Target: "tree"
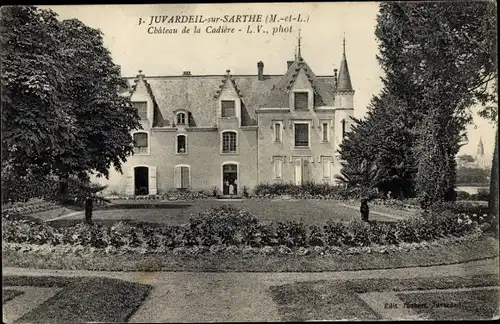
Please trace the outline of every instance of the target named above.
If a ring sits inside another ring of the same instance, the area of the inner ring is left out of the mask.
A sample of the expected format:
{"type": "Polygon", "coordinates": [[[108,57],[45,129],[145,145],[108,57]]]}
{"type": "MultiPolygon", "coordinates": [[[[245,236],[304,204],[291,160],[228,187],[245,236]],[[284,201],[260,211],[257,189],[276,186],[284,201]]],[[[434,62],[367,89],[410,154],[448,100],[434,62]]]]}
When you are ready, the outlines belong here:
{"type": "Polygon", "coordinates": [[[340,174],[335,175],[335,178],[341,183],[345,184],[347,188],[359,194],[361,198],[372,199],[377,191],[376,189],[384,174],[384,169],[377,166],[376,164],[365,159],[358,165],[352,165],[348,163],[343,163],[340,174]]]}
{"type": "Polygon", "coordinates": [[[462,154],[464,155],[461,155],[457,157],[458,159],[459,160],[464,163],[471,163],[475,162],[475,160],[472,156],[467,154],[462,154]]]}
{"type": "Polygon", "coordinates": [[[7,160],[19,174],[29,168],[45,174],[54,173],[61,179],[60,193],[65,196],[67,192],[67,181],[72,174],[84,181],[88,179],[90,173],[108,177],[111,166],[121,173],[121,165],[133,151],[133,142],[131,131],[140,127],[138,112],[131,103],[130,98],[118,95],[118,88],[126,85],[120,75],[120,68],[113,63],[109,52],[103,44],[102,34],[99,30],[88,27],[76,19],[58,21],[54,12],[28,6],[2,7],[2,106],[3,159],[7,160]]]}
{"type": "Polygon", "coordinates": [[[491,83],[496,77],[496,25],[495,4],[488,2],[470,2],[454,3],[438,2],[431,3],[413,2],[398,2],[382,3],[377,20],[376,35],[379,40],[380,55],[378,58],[385,73],[384,84],[385,90],[406,103],[408,109],[415,114],[416,123],[414,131],[417,136],[417,143],[414,148],[414,156],[418,159],[417,188],[425,205],[444,200],[453,200],[454,183],[456,175],[455,157],[462,142],[466,125],[471,122],[471,105],[488,103],[495,97],[487,91],[491,83]],[[431,174],[435,176],[430,184],[431,174]]]}
{"type": "Polygon", "coordinates": [[[383,168],[385,172],[383,177],[377,187],[384,193],[390,192],[395,197],[414,197],[414,176],[416,169],[412,149],[414,145],[415,137],[411,131],[415,123],[415,119],[401,100],[387,92],[383,91],[380,95],[373,98],[369,107],[367,115],[363,120],[356,119],[351,131],[341,143],[339,152],[342,159],[352,165],[361,165],[363,160],[372,161],[383,168]]]}

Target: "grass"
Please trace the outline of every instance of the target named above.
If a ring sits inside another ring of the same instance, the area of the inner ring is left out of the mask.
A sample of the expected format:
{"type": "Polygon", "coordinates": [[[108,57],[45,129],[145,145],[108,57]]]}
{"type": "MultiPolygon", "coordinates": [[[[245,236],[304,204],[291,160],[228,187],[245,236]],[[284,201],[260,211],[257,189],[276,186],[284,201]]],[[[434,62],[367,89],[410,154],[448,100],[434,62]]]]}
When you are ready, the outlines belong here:
{"type": "Polygon", "coordinates": [[[446,245],[432,246],[428,249],[384,254],[332,255],[326,256],[308,255],[304,256],[290,255],[251,255],[247,256],[226,254],[213,255],[209,254],[184,256],[176,256],[171,253],[161,254],[144,254],[106,255],[102,251],[87,255],[62,255],[53,253],[45,255],[32,252],[25,252],[3,249],[2,266],[49,269],[71,269],[113,271],[198,271],[221,272],[311,272],[370,269],[382,269],[412,267],[451,264],[494,257],[498,255],[498,240],[489,236],[483,237],[446,245]]]}
{"type": "MultiPolygon", "coordinates": [[[[110,223],[121,220],[138,222],[159,223],[174,225],[188,223],[191,215],[203,212],[213,207],[228,204],[248,211],[257,217],[261,222],[280,221],[302,221],[306,224],[324,225],[329,220],[344,222],[360,218],[358,210],[341,205],[334,201],[318,200],[283,201],[259,200],[228,201],[206,200],[199,200],[188,203],[141,203],[134,209],[129,209],[135,205],[120,203],[104,209],[94,211],[93,219],[97,222],[104,220],[110,223]]],[[[55,226],[74,225],[76,220],[80,220],[84,218],[83,213],[68,218],[51,222],[55,226]]],[[[380,215],[373,214],[370,219],[382,221],[394,221],[394,219],[380,215]]],[[[393,211],[399,214],[405,213],[405,211],[393,211]]]]}
{"type": "Polygon", "coordinates": [[[423,293],[401,294],[397,295],[406,305],[423,305],[426,307],[415,307],[411,309],[422,318],[436,320],[468,320],[491,319],[498,317],[499,311],[499,290],[494,289],[490,290],[465,291],[453,292],[433,292],[423,293]]]}
{"type": "Polygon", "coordinates": [[[16,290],[8,289],[3,289],[2,292],[2,302],[4,305],[7,301],[11,300],[16,297],[23,294],[24,292],[16,290]]]}
{"type": "Polygon", "coordinates": [[[62,277],[3,277],[4,284],[28,286],[40,286],[44,287],[53,286],[64,287],[60,292],[40,305],[35,309],[23,315],[17,322],[48,323],[115,322],[126,322],[142,303],[149,293],[152,287],[148,285],[139,284],[121,280],[96,277],[66,278],[62,277]]]}
{"type": "MultiPolygon", "coordinates": [[[[468,277],[433,277],[398,279],[362,279],[345,281],[341,280],[328,280],[309,282],[303,282],[270,287],[271,295],[278,307],[278,311],[283,321],[335,320],[357,319],[370,320],[380,320],[381,316],[373,312],[356,294],[369,292],[442,289],[473,287],[498,286],[498,275],[481,275],[468,277]]],[[[491,305],[498,302],[498,297],[488,295],[477,297],[468,297],[466,293],[461,295],[466,298],[456,297],[466,305],[468,311],[475,313],[491,309],[491,305]]],[[[442,302],[448,301],[451,296],[435,295],[434,300],[442,302]]],[[[445,312],[440,315],[440,319],[450,319],[449,314],[445,312]]]]}

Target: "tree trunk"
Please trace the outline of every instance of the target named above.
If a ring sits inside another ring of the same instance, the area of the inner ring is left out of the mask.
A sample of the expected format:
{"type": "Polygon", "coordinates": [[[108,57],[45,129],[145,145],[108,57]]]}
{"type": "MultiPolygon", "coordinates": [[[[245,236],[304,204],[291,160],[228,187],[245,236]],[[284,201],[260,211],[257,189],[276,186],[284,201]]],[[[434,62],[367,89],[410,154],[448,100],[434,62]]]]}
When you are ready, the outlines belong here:
{"type": "Polygon", "coordinates": [[[59,180],[59,196],[61,200],[61,201],[65,202],[67,200],[69,183],[69,174],[67,173],[63,173],[65,174],[60,175],[59,180]]]}
{"type": "Polygon", "coordinates": [[[93,203],[93,199],[91,198],[87,198],[85,204],[85,223],[90,224],[92,223],[93,203]]]}
{"type": "Polygon", "coordinates": [[[495,144],[492,164],[490,178],[490,190],[489,209],[492,217],[494,217],[497,225],[499,220],[498,218],[499,214],[498,210],[499,208],[499,177],[498,173],[499,171],[498,140],[499,137],[498,132],[498,124],[497,126],[495,140],[495,144]]]}

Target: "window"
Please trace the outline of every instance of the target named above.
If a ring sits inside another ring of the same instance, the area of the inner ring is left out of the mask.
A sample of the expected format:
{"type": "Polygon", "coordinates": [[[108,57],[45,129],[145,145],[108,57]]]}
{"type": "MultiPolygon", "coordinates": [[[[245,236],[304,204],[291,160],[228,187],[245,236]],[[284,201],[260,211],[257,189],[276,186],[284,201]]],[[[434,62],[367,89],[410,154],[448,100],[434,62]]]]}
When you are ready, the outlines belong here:
{"type": "Polygon", "coordinates": [[[181,112],[177,114],[177,124],[180,125],[185,125],[186,123],[186,114],[181,112]]]}
{"type": "Polygon", "coordinates": [[[281,159],[282,158],[278,158],[274,160],[274,176],[276,179],[280,179],[282,178],[282,174],[283,162],[281,159]]]}
{"type": "Polygon", "coordinates": [[[221,115],[223,117],[234,117],[236,116],[235,111],[235,101],[233,100],[224,100],[222,101],[221,102],[221,106],[222,110],[221,115]]]}
{"type": "Polygon", "coordinates": [[[138,113],[141,119],[147,119],[147,102],[143,101],[145,102],[134,102],[134,105],[135,107],[138,111],[138,113]]]}
{"type": "Polygon", "coordinates": [[[322,125],[322,141],[325,142],[329,142],[329,129],[328,124],[327,122],[323,122],[322,125]]]}
{"type": "Polygon", "coordinates": [[[133,135],[134,147],[134,153],[139,154],[144,154],[148,153],[148,134],[143,132],[139,132],[141,133],[136,133],[133,135]]]}
{"type": "Polygon", "coordinates": [[[308,93],[306,92],[295,92],[294,95],[294,106],[296,110],[307,110],[308,108],[308,93]]]}
{"type": "Polygon", "coordinates": [[[222,153],[236,153],[237,147],[237,136],[236,132],[232,131],[227,131],[222,133],[222,153]]]}
{"type": "Polygon", "coordinates": [[[321,158],[322,160],[323,174],[323,178],[328,178],[328,180],[331,176],[331,158],[329,157],[323,157],[321,158]]]}
{"type": "Polygon", "coordinates": [[[282,142],[282,122],[274,122],[274,141],[280,143],[282,142]]]}
{"type": "Polygon", "coordinates": [[[179,154],[186,154],[187,152],[187,136],[185,135],[177,135],[177,146],[176,152],[179,154]]]}
{"type": "Polygon", "coordinates": [[[309,145],[309,124],[307,123],[295,123],[294,125],[295,141],[295,146],[298,147],[308,147],[309,145]]]}

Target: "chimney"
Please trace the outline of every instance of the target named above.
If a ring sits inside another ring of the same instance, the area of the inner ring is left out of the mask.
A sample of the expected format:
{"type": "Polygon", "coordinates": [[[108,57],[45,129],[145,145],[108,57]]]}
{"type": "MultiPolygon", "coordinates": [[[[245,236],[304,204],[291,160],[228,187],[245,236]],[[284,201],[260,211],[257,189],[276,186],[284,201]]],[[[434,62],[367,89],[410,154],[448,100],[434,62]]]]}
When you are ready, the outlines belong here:
{"type": "Polygon", "coordinates": [[[183,71],[183,74],[181,75],[186,76],[190,76],[191,74],[191,72],[189,71],[183,71]]]}
{"type": "Polygon", "coordinates": [[[334,87],[336,90],[338,78],[337,71],[339,70],[335,69],[334,70],[334,87]]]}
{"type": "Polygon", "coordinates": [[[258,72],[258,80],[260,81],[264,80],[263,70],[264,66],[264,63],[261,61],[260,60],[257,64],[258,72]]]}
{"type": "Polygon", "coordinates": [[[291,66],[294,62],[295,61],[287,61],[287,70],[289,70],[291,66]]]}

